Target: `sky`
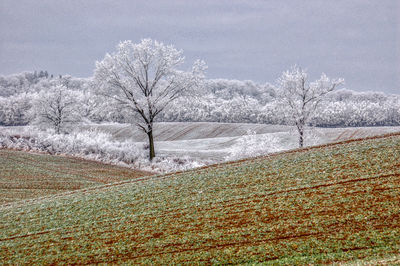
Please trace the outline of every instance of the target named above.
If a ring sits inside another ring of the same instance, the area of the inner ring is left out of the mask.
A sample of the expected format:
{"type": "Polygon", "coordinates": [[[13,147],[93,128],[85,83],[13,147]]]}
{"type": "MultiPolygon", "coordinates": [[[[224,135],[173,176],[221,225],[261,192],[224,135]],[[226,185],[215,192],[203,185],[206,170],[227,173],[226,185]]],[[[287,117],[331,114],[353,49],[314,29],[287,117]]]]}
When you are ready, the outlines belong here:
{"type": "Polygon", "coordinates": [[[203,59],[208,65],[207,78],[219,78],[255,81],[259,83],[268,82],[274,84],[281,74],[295,64],[308,70],[310,81],[318,78],[322,72],[333,78],[345,78],[345,88],[360,91],[377,91],[400,94],[400,0],[394,0],[252,0],[142,0],[121,1],[117,0],[39,0],[35,1],[9,0],[0,0],[0,74],[5,75],[24,71],[45,70],[52,74],[68,74],[78,77],[90,77],[93,73],[96,60],[103,60],[105,53],[112,53],[119,42],[125,40],[137,42],[144,38],[151,38],[167,44],[171,44],[183,51],[186,59],[182,69],[188,69],[195,59],[203,59]]]}

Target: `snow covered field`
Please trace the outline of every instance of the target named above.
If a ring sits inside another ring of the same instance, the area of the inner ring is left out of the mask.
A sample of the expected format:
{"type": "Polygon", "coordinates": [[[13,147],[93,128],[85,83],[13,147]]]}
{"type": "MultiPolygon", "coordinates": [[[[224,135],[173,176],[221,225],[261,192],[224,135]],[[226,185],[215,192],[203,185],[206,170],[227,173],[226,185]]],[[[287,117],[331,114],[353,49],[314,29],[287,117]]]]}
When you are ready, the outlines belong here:
{"type": "MultiPolygon", "coordinates": [[[[115,123],[82,125],[73,132],[67,135],[56,135],[46,132],[41,132],[30,126],[20,127],[0,127],[0,146],[19,149],[48,152],[52,154],[65,154],[103,162],[127,166],[149,171],[162,172],[170,172],[183,170],[204,165],[256,156],[286,150],[298,148],[298,135],[294,127],[278,125],[267,125],[261,124],[189,122],[185,122],[155,123],[155,145],[157,158],[150,163],[147,158],[147,152],[145,148],[147,141],[147,136],[142,132],[132,125],[115,123]]],[[[400,132],[400,127],[365,127],[363,128],[311,128],[306,131],[305,145],[309,146],[377,135],[393,132],[400,132]]]]}
{"type": "MultiPolygon", "coordinates": [[[[297,148],[298,144],[297,136],[297,132],[294,127],[282,125],[250,124],[240,123],[182,122],[163,122],[156,123],[154,131],[156,144],[156,150],[159,155],[180,157],[187,156],[196,159],[217,161],[224,161],[227,159],[234,159],[243,158],[240,153],[246,156],[258,155],[273,152],[297,148]]],[[[400,127],[362,127],[358,128],[312,128],[306,131],[306,145],[308,146],[340,141],[344,140],[371,136],[400,131],[400,127]]],[[[91,125],[83,126],[82,129],[93,129],[110,134],[115,140],[122,141],[147,142],[147,136],[141,131],[132,125],[122,124],[102,124],[100,125],[91,125]]]]}

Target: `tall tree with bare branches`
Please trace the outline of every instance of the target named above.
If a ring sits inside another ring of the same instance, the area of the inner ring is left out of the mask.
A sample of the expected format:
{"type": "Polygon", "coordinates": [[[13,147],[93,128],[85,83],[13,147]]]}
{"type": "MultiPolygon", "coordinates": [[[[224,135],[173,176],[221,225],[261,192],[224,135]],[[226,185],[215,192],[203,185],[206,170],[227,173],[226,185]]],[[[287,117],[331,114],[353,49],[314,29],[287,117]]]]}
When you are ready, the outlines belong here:
{"type": "Polygon", "coordinates": [[[287,116],[291,122],[295,125],[299,134],[299,147],[303,147],[304,141],[305,126],[309,123],[310,119],[315,114],[317,106],[318,106],[325,95],[332,91],[338,86],[344,83],[344,79],[330,79],[323,73],[319,79],[309,84],[307,72],[299,67],[294,66],[289,70],[284,72],[278,80],[278,91],[284,106],[283,106],[287,116]]]}
{"type": "Polygon", "coordinates": [[[66,85],[62,84],[54,85],[48,90],[44,90],[40,91],[33,101],[33,106],[32,110],[34,117],[32,123],[44,128],[52,127],[57,135],[67,130],[68,127],[80,121],[80,115],[78,111],[79,105],[78,103],[81,96],[80,92],[69,90],[66,85]]]}
{"type": "Polygon", "coordinates": [[[149,143],[149,157],[151,161],[155,156],[153,133],[153,124],[157,115],[164,111],[172,102],[194,90],[200,83],[204,76],[205,62],[198,60],[194,63],[191,71],[181,71],[177,69],[184,61],[182,51],[176,50],[173,45],[168,45],[149,39],[143,39],[140,43],[135,44],[130,41],[120,42],[116,50],[113,54],[107,54],[102,61],[96,63],[94,79],[96,86],[103,95],[111,98],[117,103],[129,108],[132,112],[134,118],[135,124],[147,134],[149,143]]]}

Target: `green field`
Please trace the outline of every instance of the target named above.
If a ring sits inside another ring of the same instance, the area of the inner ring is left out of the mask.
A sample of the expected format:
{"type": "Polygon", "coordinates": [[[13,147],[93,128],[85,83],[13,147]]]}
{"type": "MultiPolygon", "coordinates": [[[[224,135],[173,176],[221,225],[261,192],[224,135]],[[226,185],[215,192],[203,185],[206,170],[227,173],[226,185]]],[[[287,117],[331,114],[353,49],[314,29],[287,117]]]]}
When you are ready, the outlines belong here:
{"type": "Polygon", "coordinates": [[[113,166],[75,158],[28,153],[19,151],[5,150],[0,150],[0,204],[9,203],[20,200],[41,197],[102,184],[137,178],[151,173],[141,171],[135,171],[125,168],[113,166]]]}
{"type": "Polygon", "coordinates": [[[238,263],[295,264],[347,262],[399,263],[400,243],[400,134],[372,139],[361,140],[294,151],[174,174],[149,177],[72,192],[66,195],[49,197],[31,201],[27,204],[6,205],[0,208],[0,261],[6,264],[48,264],[55,263],[74,264],[104,263],[183,264],[221,264],[238,263]]]}

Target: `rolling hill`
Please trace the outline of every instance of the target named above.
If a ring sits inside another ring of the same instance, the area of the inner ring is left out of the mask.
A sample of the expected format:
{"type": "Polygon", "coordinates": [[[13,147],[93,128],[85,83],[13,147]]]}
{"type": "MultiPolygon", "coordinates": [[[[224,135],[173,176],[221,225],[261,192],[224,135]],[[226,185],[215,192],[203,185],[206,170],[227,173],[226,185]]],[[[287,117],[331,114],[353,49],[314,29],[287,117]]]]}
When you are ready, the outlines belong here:
{"type": "Polygon", "coordinates": [[[275,154],[268,156],[216,165],[175,174],[152,176],[83,189],[63,194],[0,207],[0,260],[7,264],[98,263],[189,264],[218,264],[241,263],[292,264],[373,261],[399,262],[400,238],[400,133],[380,137],[350,141],[275,154]]]}
{"type": "MultiPolygon", "coordinates": [[[[298,140],[297,131],[292,126],[278,125],[233,123],[191,122],[160,122],[154,124],[154,134],[156,154],[161,157],[190,158],[203,164],[215,163],[249,156],[235,156],[236,151],[245,148],[242,146],[253,146],[249,149],[256,149],[258,155],[298,148],[298,140]],[[244,141],[250,133],[255,135],[244,141]]],[[[396,132],[400,132],[400,127],[363,127],[359,128],[310,128],[306,130],[306,136],[305,145],[309,146],[372,136],[396,132]]],[[[128,124],[110,123],[106,124],[98,124],[80,125],[76,131],[92,130],[108,134],[110,141],[135,143],[136,142],[147,142],[147,136],[136,127],[128,124]]],[[[14,134],[30,136],[36,129],[29,126],[23,127],[0,127],[0,131],[6,132],[10,131],[14,134]]]]}
{"type": "MultiPolygon", "coordinates": [[[[156,142],[156,153],[162,156],[170,156],[183,157],[188,156],[197,160],[211,160],[215,162],[220,162],[225,161],[227,157],[230,157],[233,151],[242,145],[243,136],[253,132],[257,134],[258,143],[274,143],[261,148],[267,153],[293,149],[298,147],[298,140],[297,131],[292,126],[278,125],[235,123],[190,122],[160,122],[155,124],[154,129],[154,138],[156,142]]],[[[306,138],[305,145],[309,146],[379,135],[387,133],[400,132],[400,127],[365,127],[353,128],[350,127],[346,128],[311,128],[306,130],[306,138]]],[[[147,142],[147,136],[136,127],[126,124],[95,124],[82,126],[82,130],[93,129],[103,132],[109,133],[113,139],[120,141],[147,142]]]]}
{"type": "MultiPolygon", "coordinates": [[[[259,134],[263,134],[287,131],[292,127],[283,125],[250,124],[244,123],[227,123],[205,122],[159,122],[154,124],[154,138],[158,141],[175,141],[186,140],[203,139],[229,137],[236,137],[246,135],[249,131],[253,131],[259,134]]],[[[128,124],[111,123],[109,124],[99,124],[83,125],[81,129],[94,129],[109,133],[117,140],[126,140],[128,139],[137,142],[147,142],[147,136],[140,130],[136,127],[128,124]]]]}
{"type": "Polygon", "coordinates": [[[52,156],[44,154],[32,153],[0,149],[0,204],[9,203],[20,200],[34,198],[69,191],[80,189],[92,186],[136,178],[152,174],[144,171],[135,171],[128,169],[70,157],[58,156],[52,156]]]}
{"type": "MultiPolygon", "coordinates": [[[[204,139],[238,137],[246,135],[250,132],[254,132],[258,134],[285,133],[290,133],[296,135],[294,127],[283,125],[260,124],[242,123],[227,123],[205,122],[159,122],[154,124],[154,140],[163,142],[204,139]]],[[[324,142],[331,141],[340,141],[350,139],[359,138],[400,131],[400,127],[389,127],[362,127],[354,128],[350,127],[342,128],[314,128],[319,133],[326,136],[327,140],[324,142]]],[[[82,125],[81,130],[93,129],[111,134],[113,138],[120,141],[129,140],[136,142],[147,142],[147,136],[140,130],[136,127],[128,124],[111,123],[109,124],[100,124],[82,125]]]]}

